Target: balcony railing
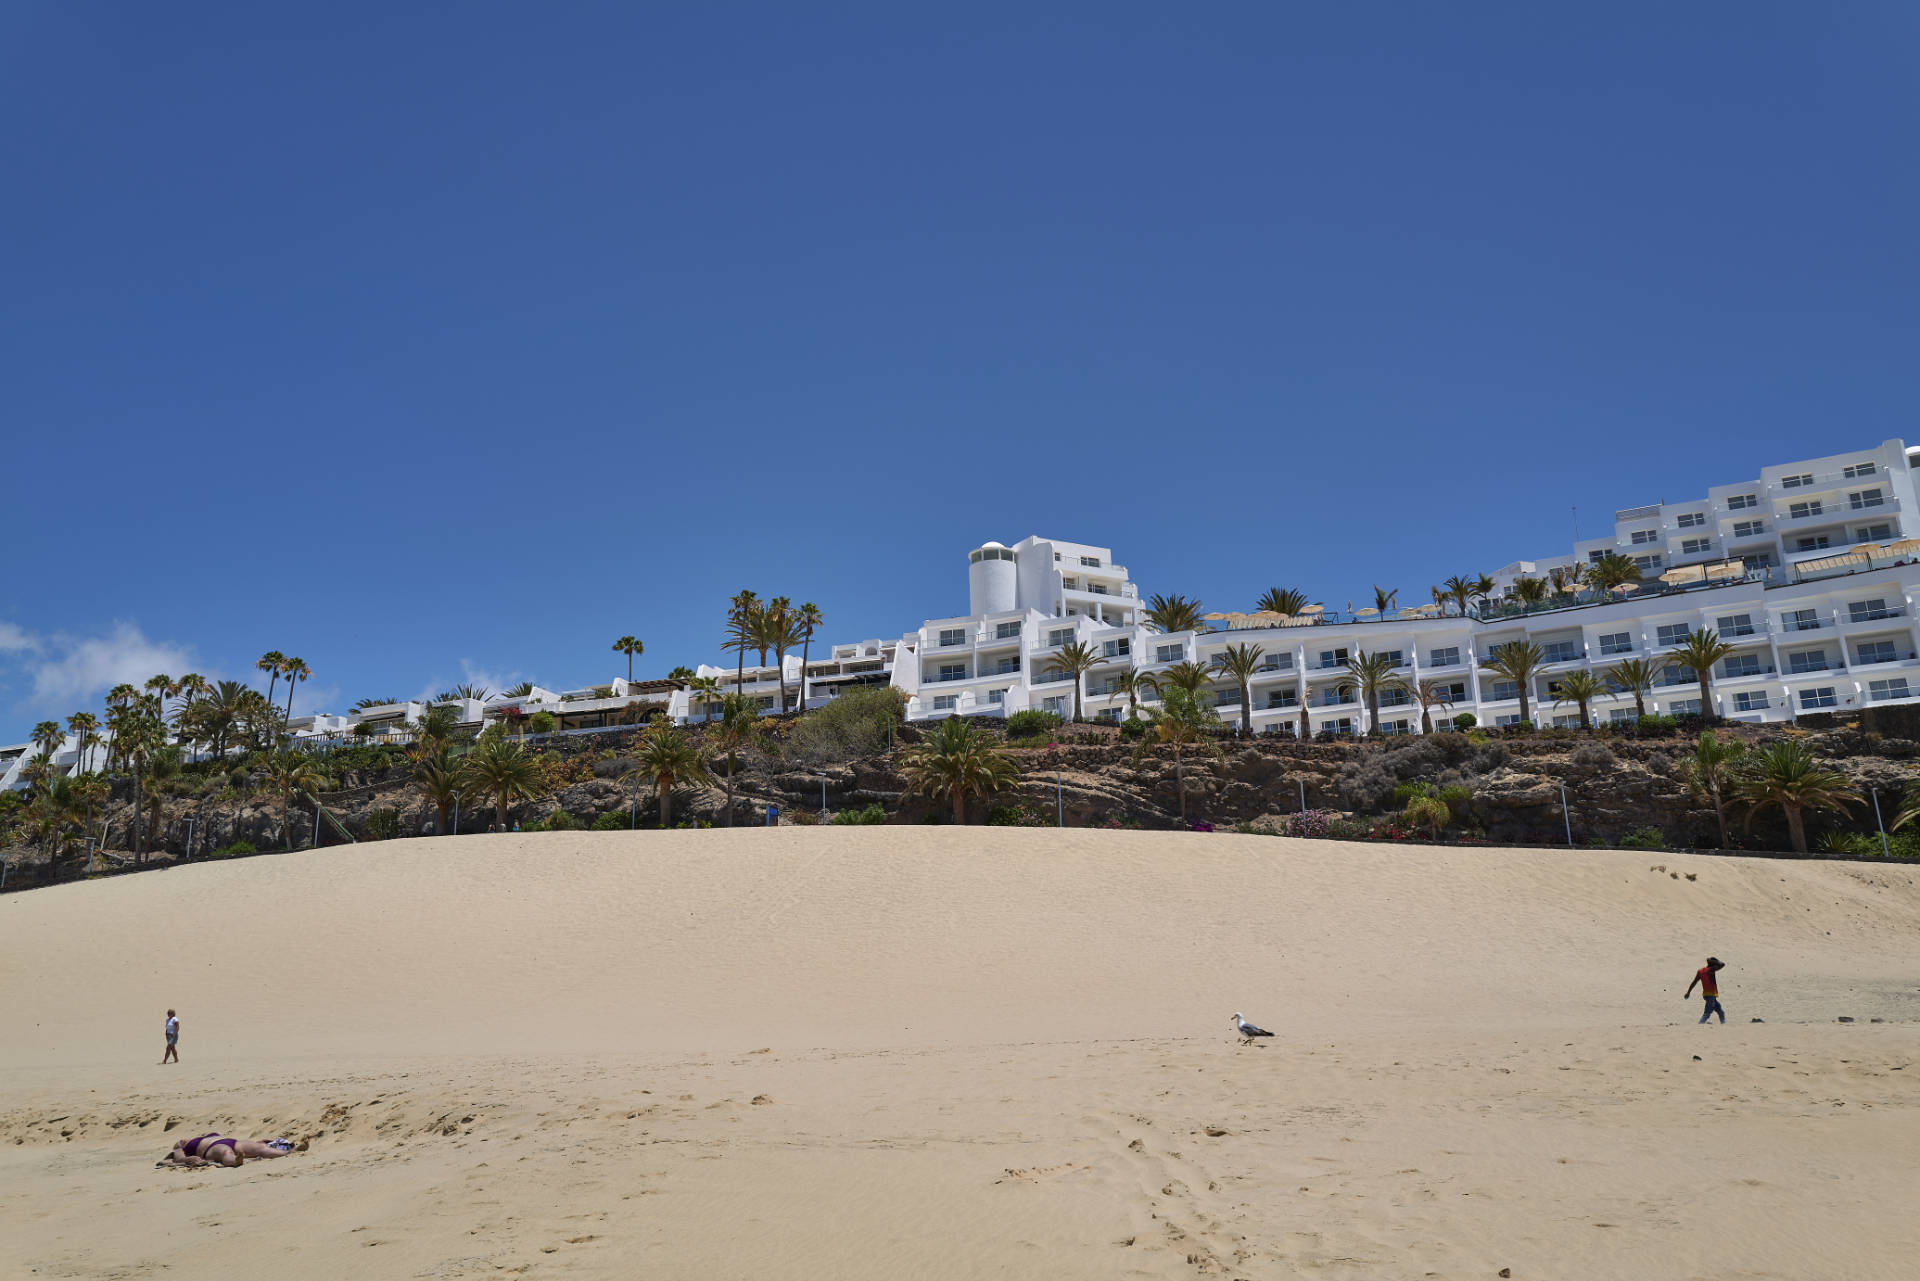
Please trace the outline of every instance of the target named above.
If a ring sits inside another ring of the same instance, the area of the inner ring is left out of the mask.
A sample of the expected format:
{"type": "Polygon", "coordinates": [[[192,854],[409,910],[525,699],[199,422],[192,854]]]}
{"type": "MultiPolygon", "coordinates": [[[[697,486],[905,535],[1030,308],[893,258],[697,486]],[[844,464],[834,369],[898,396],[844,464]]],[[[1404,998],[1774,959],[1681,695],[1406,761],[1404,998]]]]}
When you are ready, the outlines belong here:
{"type": "Polygon", "coordinates": [[[1719,674],[1720,679],[1734,680],[1774,674],[1776,670],[1771,664],[1749,668],[1731,669],[1723,667],[1719,674]]]}
{"type": "Polygon", "coordinates": [[[1903,655],[1897,652],[1884,657],[1865,654],[1857,654],[1851,665],[1856,668],[1883,664],[1915,661],[1915,653],[1909,652],[1903,655]]]}
{"type": "Polygon", "coordinates": [[[1786,632],[1798,632],[1819,630],[1824,628],[1828,625],[1825,620],[1817,618],[1809,619],[1789,619],[1781,619],[1781,629],[1786,632]]]}
{"type": "Polygon", "coordinates": [[[942,683],[972,679],[966,671],[958,672],[940,672],[926,676],[923,683],[942,683]]]}
{"type": "Polygon", "coordinates": [[[1821,673],[1833,670],[1828,662],[1823,658],[1817,661],[1791,662],[1788,671],[1789,675],[1797,676],[1821,673]]]}
{"type": "Polygon", "coordinates": [[[1850,610],[1846,622],[1853,623],[1871,621],[1904,616],[1906,611],[1899,607],[1862,610],[1850,610]]]}

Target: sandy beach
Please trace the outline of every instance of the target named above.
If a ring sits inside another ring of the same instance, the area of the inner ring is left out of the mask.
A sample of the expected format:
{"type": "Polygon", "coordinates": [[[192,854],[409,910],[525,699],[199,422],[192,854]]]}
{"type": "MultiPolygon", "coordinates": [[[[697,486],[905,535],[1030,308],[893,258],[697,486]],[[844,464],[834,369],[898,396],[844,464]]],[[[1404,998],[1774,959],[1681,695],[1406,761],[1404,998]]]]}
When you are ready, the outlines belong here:
{"type": "Polygon", "coordinates": [[[1920,868],[1641,854],[1384,847],[1223,835],[887,827],[510,836],[405,842],[185,868],[0,897],[0,1276],[210,1276],[879,1278],[1120,1277],[1907,1278],[1920,1246],[1920,868]],[[209,1131],[311,1139],[306,1154],[232,1170],[155,1170],[173,1139],[209,1131]],[[1707,953],[1720,955],[1728,1025],[1700,1027],[1682,991],[1707,953]],[[182,1017],[181,1065],[158,1067],[166,1008],[182,1017]],[[1278,1035],[1240,1047],[1228,1019],[1238,1009],[1278,1035]]]}

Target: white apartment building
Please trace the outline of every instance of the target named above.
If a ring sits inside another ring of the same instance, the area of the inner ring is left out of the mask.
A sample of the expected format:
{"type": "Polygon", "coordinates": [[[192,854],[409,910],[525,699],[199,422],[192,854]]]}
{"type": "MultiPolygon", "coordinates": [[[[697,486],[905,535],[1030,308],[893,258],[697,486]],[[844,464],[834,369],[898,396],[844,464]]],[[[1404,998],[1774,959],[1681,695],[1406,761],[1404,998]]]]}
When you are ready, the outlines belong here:
{"type": "MultiPolygon", "coordinates": [[[[1578,669],[1601,675],[1627,657],[1658,660],[1695,631],[1711,629],[1736,648],[1713,675],[1714,713],[1738,721],[1785,721],[1807,711],[1841,711],[1920,698],[1916,610],[1920,603],[1920,504],[1913,478],[1920,450],[1891,439],[1874,448],[1764,468],[1755,479],[1711,487],[1702,498],[1652,503],[1615,512],[1611,536],[1580,540],[1563,555],[1513,562],[1490,575],[1496,591],[1466,618],[1429,604],[1344,620],[1319,609],[1281,622],[1228,615],[1219,629],[1165,634],[1148,624],[1136,584],[1106,547],[1031,536],[1012,546],[990,541],[968,555],[968,612],[929,621],[899,638],[822,645],[774,664],[703,664],[696,673],[753,697],[764,712],[805,702],[815,708],[853,687],[887,684],[905,694],[908,719],[1007,714],[1034,707],[1071,715],[1073,684],[1050,661],[1068,642],[1085,642],[1106,660],[1084,678],[1083,711],[1096,719],[1122,719],[1129,707],[1112,682],[1123,669],[1157,673],[1182,660],[1210,664],[1229,644],[1257,645],[1263,662],[1250,688],[1254,731],[1300,732],[1343,734],[1365,732],[1364,711],[1345,679],[1348,655],[1385,652],[1410,688],[1429,678],[1445,687],[1450,705],[1434,709],[1436,728],[1463,712],[1490,726],[1519,720],[1519,691],[1480,667],[1495,646],[1523,638],[1539,644],[1549,657],[1528,695],[1536,724],[1577,724],[1577,708],[1556,698],[1559,678],[1578,669]],[[1636,560],[1645,581],[1617,596],[1524,606],[1514,596],[1516,583],[1594,561],[1611,551],[1636,560]]],[[[619,725],[631,702],[660,706],[675,723],[697,722],[717,712],[683,681],[615,679],[602,686],[458,702],[461,723],[477,726],[507,714],[549,712],[563,732],[619,725]]],[[[289,727],[298,739],[342,740],[363,724],[404,732],[428,706],[412,702],[299,718],[289,727]]],[[[1645,701],[1650,713],[1698,713],[1699,683],[1670,663],[1645,701]]],[[[1404,692],[1383,697],[1380,730],[1418,733],[1420,704],[1404,692]]],[[[32,748],[0,745],[0,790],[22,787],[32,748]]],[[[1222,720],[1238,724],[1240,691],[1222,679],[1213,684],[1222,720]]],[[[1597,720],[1627,720],[1636,715],[1631,694],[1596,703],[1597,720]]],[[[81,765],[71,736],[52,755],[59,774],[81,765]]]]}

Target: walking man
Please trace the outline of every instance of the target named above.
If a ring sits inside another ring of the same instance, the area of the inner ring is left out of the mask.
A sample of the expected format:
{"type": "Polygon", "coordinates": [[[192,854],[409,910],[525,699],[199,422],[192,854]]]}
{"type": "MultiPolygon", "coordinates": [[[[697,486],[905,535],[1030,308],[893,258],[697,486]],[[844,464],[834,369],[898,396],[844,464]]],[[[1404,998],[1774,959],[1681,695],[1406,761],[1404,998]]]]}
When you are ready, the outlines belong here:
{"type": "Polygon", "coordinates": [[[163,1065],[170,1061],[175,1063],[179,1062],[177,1047],[179,1032],[179,1020],[174,1009],[169,1008],[165,1024],[165,1038],[166,1046],[161,1063],[163,1065]]]}
{"type": "Polygon", "coordinates": [[[1717,958],[1709,957],[1705,966],[1698,970],[1683,999],[1690,999],[1695,984],[1700,986],[1704,999],[1704,1008],[1699,1023],[1706,1024],[1714,1014],[1718,1014],[1721,1025],[1726,1023],[1725,1013],[1718,999],[1717,973],[1725,964],[1717,958]]]}

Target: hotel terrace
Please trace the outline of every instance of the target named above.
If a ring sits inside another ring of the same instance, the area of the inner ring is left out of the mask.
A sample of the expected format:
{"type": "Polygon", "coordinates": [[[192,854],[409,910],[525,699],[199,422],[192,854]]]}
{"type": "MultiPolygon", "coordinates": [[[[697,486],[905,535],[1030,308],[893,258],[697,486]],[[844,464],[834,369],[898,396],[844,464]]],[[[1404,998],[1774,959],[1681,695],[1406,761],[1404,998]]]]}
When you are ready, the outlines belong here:
{"type": "MultiPolygon", "coordinates": [[[[1434,710],[1436,729],[1464,712],[1491,726],[1519,720],[1518,689],[1479,666],[1498,645],[1524,639],[1547,655],[1529,699],[1538,723],[1576,724],[1575,707],[1557,701],[1559,678],[1578,669],[1601,675],[1625,658],[1662,659],[1695,632],[1711,629],[1736,650],[1713,670],[1714,713],[1738,721],[1788,721],[1803,712],[1841,711],[1920,697],[1914,611],[1920,583],[1920,534],[1913,477],[1920,451],[1894,439],[1869,449],[1765,468],[1755,479],[1715,486],[1699,499],[1652,503],[1616,511],[1610,536],[1579,541],[1565,555],[1514,562],[1492,573],[1496,591],[1464,617],[1432,605],[1340,616],[1314,605],[1296,617],[1221,614],[1209,630],[1163,633],[1148,623],[1138,587],[1106,547],[1029,536],[1011,547],[991,541],[968,554],[968,613],[929,621],[901,637],[829,645],[819,657],[745,669],[743,691],[765,711],[777,708],[782,677],[791,703],[818,706],[850,688],[885,684],[903,692],[908,719],[1005,715],[1032,707],[1070,715],[1073,683],[1052,659],[1070,642],[1089,644],[1106,662],[1085,675],[1083,711],[1093,719],[1118,720],[1128,704],[1112,683],[1122,669],[1158,673],[1183,660],[1207,664],[1230,644],[1251,643],[1264,651],[1251,691],[1253,730],[1298,733],[1303,706],[1311,733],[1353,734],[1369,728],[1344,664],[1350,654],[1383,652],[1409,687],[1430,679],[1444,686],[1450,706],[1434,710]],[[1590,591],[1528,606],[1513,593],[1518,581],[1572,569],[1616,552],[1636,561],[1644,581],[1601,596],[1590,591]]],[[[460,721],[475,726],[509,714],[551,713],[558,732],[589,732],[619,724],[633,702],[656,707],[677,723],[698,722],[710,712],[682,681],[615,679],[600,687],[458,702],[460,721]]],[[[427,708],[412,702],[294,719],[296,738],[345,739],[363,725],[403,733],[427,708]]],[[[1646,700],[1650,713],[1699,713],[1699,683],[1670,662],[1646,700]]],[[[1382,696],[1380,731],[1419,733],[1419,703],[1405,691],[1382,696]]],[[[0,747],[0,788],[19,787],[31,747],[0,747]]],[[[1595,717],[1618,722],[1635,717],[1630,693],[1599,699],[1595,717]]],[[[1221,718],[1238,724],[1240,689],[1222,679],[1214,687],[1221,718]]],[[[718,663],[697,669],[733,688],[737,668],[718,663]]],[[[78,764],[71,737],[53,755],[60,773],[78,764]]]]}

